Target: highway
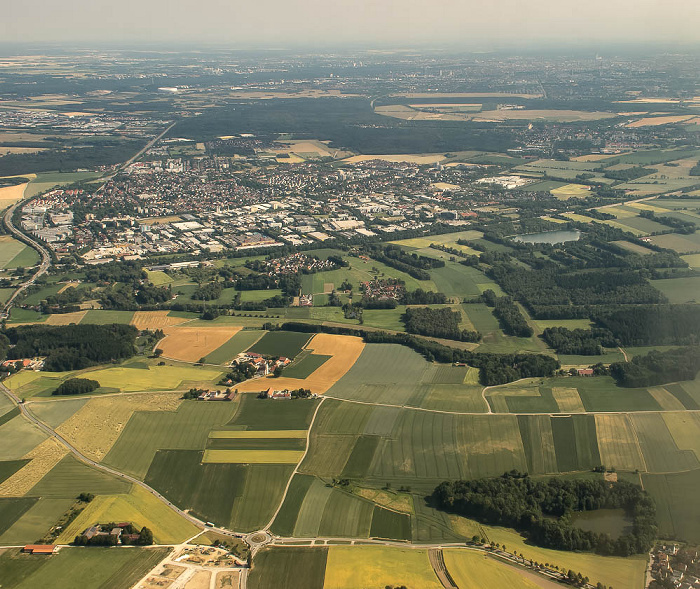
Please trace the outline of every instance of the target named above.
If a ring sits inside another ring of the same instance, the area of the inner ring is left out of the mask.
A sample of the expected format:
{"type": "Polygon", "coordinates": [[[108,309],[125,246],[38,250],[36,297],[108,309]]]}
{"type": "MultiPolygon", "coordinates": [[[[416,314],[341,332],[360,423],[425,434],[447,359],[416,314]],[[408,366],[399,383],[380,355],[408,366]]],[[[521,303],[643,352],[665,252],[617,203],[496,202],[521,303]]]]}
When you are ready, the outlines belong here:
{"type": "Polygon", "coordinates": [[[38,251],[41,257],[41,262],[37,271],[15,291],[5,304],[0,319],[6,318],[10,308],[18,295],[31,285],[41,276],[46,273],[51,263],[51,257],[47,249],[35,240],[27,236],[14,226],[12,218],[16,209],[24,204],[27,200],[21,200],[10,207],[6,212],[3,218],[4,224],[8,231],[19,240],[29,245],[38,251]]]}

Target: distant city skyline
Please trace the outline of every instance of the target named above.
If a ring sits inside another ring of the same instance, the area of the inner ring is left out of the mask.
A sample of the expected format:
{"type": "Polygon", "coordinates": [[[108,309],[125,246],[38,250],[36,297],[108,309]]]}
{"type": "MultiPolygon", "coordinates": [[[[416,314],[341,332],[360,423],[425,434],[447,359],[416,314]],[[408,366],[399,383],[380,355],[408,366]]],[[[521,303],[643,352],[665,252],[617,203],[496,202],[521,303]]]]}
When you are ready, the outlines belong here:
{"type": "Polygon", "coordinates": [[[570,0],[543,0],[527,3],[516,0],[499,0],[493,3],[453,0],[359,0],[343,3],[320,0],[260,0],[253,2],[214,0],[122,0],[118,3],[101,0],[25,0],[4,5],[0,22],[0,42],[7,43],[104,43],[141,45],[159,43],[201,44],[259,48],[264,47],[394,46],[401,47],[419,46],[485,48],[526,45],[531,43],[588,45],[598,43],[700,43],[700,3],[686,0],[590,0],[586,3],[570,0]]]}

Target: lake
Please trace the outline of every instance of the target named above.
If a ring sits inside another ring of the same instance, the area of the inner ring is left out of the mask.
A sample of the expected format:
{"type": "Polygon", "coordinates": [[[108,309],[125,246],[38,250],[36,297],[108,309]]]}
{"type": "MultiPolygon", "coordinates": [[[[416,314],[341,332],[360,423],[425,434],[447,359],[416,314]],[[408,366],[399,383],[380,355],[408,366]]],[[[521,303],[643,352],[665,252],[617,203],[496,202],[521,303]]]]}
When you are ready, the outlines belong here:
{"type": "Polygon", "coordinates": [[[600,509],[591,511],[573,513],[571,520],[573,525],[581,529],[598,533],[607,533],[615,540],[624,533],[632,531],[632,520],[625,513],[623,509],[600,509]]]}
{"type": "Polygon", "coordinates": [[[550,244],[557,244],[572,241],[578,241],[581,234],[579,230],[556,230],[551,231],[513,236],[514,241],[537,244],[543,243],[550,244]]]}

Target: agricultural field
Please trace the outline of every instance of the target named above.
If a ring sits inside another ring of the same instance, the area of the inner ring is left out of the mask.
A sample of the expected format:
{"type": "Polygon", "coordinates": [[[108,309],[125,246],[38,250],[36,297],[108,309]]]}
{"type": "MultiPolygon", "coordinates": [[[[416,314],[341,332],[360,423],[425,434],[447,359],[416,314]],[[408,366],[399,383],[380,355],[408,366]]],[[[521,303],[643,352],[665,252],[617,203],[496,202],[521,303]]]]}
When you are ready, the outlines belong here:
{"type": "MultiPolygon", "coordinates": [[[[0,235],[0,269],[14,269],[18,267],[30,267],[36,265],[39,261],[39,255],[34,249],[15,239],[7,235],[0,235]]],[[[1,191],[7,189],[0,189],[1,191]]]]}
{"type": "MultiPolygon", "coordinates": [[[[234,415],[238,408],[236,403],[183,401],[172,401],[172,410],[168,411],[161,407],[155,413],[146,406],[133,412],[130,417],[125,420],[118,437],[104,456],[105,464],[143,479],[146,474],[157,451],[166,448],[172,450],[204,450],[210,431],[226,424],[234,415]]],[[[128,403],[128,399],[124,399],[123,403],[128,403]]]]}
{"type": "Polygon", "coordinates": [[[180,324],[186,321],[187,319],[170,315],[168,311],[135,311],[129,323],[141,330],[155,330],[180,324]]]}
{"type": "MultiPolygon", "coordinates": [[[[322,394],[329,390],[350,370],[365,349],[365,345],[361,338],[357,337],[317,333],[309,342],[309,334],[293,334],[305,336],[306,350],[310,350],[316,355],[330,357],[311,373],[308,377],[299,379],[288,377],[283,374],[280,378],[255,379],[241,383],[236,387],[239,391],[256,392],[272,387],[278,390],[305,388],[310,389],[313,393],[322,394]]],[[[301,344],[302,337],[294,340],[287,340],[283,342],[287,347],[284,351],[290,351],[290,341],[297,347],[301,344]]],[[[271,332],[271,334],[286,334],[283,332],[271,332]]],[[[280,340],[276,340],[275,345],[279,344],[280,340]]],[[[286,332],[291,334],[295,332],[286,332]]]]}
{"type": "Polygon", "coordinates": [[[185,362],[196,362],[218,349],[238,333],[241,328],[233,326],[214,326],[206,328],[200,327],[174,327],[162,327],[166,337],[159,342],[157,347],[163,350],[162,357],[185,362]]]}
{"type": "Polygon", "coordinates": [[[427,550],[370,546],[358,546],[350,547],[334,546],[329,549],[325,577],[324,589],[355,589],[360,586],[370,589],[382,589],[388,585],[403,585],[425,589],[441,589],[442,587],[430,563],[427,550]]]}
{"type": "Polygon", "coordinates": [[[652,281],[652,285],[663,293],[668,299],[670,303],[677,304],[692,302],[700,302],[700,277],[691,277],[687,278],[677,278],[657,280],[652,281]]]}
{"type": "Polygon", "coordinates": [[[168,544],[175,544],[181,542],[197,533],[199,529],[140,486],[134,484],[128,494],[110,495],[99,495],[65,528],[57,539],[57,543],[69,543],[85,529],[97,523],[104,522],[131,522],[138,528],[145,526],[153,531],[155,543],[168,544]]]}
{"type": "Polygon", "coordinates": [[[266,333],[260,330],[247,329],[239,331],[232,336],[229,340],[213,351],[206,356],[206,364],[226,364],[236,357],[236,355],[245,351],[253,345],[266,333]]]}
{"type": "Polygon", "coordinates": [[[488,556],[472,551],[460,549],[446,549],[443,554],[445,564],[448,572],[460,589],[478,589],[482,587],[516,587],[524,589],[554,589],[561,586],[536,574],[506,564],[488,556]]]}
{"type": "Polygon", "coordinates": [[[647,559],[642,555],[625,558],[600,556],[593,553],[577,553],[541,548],[526,542],[525,538],[512,529],[478,524],[477,522],[457,516],[450,516],[451,522],[456,532],[460,533],[463,537],[470,538],[475,534],[480,534],[482,529],[490,541],[506,545],[509,552],[515,550],[526,558],[535,561],[554,564],[565,570],[571,569],[589,577],[594,584],[599,582],[617,589],[638,589],[643,583],[647,559]]]}
{"type": "Polygon", "coordinates": [[[697,489],[700,482],[700,470],[696,469],[686,472],[663,474],[643,474],[642,479],[644,487],[657,504],[657,516],[659,523],[659,533],[661,537],[685,541],[696,544],[700,541],[700,531],[696,523],[700,517],[700,510],[697,500],[697,489]]]}
{"type": "Polygon", "coordinates": [[[288,589],[324,589],[324,581],[326,573],[326,562],[328,550],[323,548],[284,547],[286,548],[269,548],[262,550],[256,558],[256,563],[249,577],[248,584],[251,589],[267,589],[271,587],[284,587],[288,589]]]}
{"type": "Polygon", "coordinates": [[[0,577],[3,581],[3,589],[33,589],[37,587],[52,587],[52,589],[72,589],[79,587],[86,589],[99,589],[106,586],[115,589],[128,589],[167,555],[169,549],[159,548],[136,548],[128,550],[114,550],[98,547],[88,550],[69,548],[63,549],[57,554],[39,559],[35,556],[20,553],[18,549],[12,549],[0,554],[0,577]]]}
{"type": "Polygon", "coordinates": [[[125,362],[119,366],[102,368],[98,367],[69,372],[19,372],[6,381],[6,385],[18,394],[26,398],[35,396],[44,397],[50,396],[60,383],[69,378],[78,377],[90,378],[98,381],[101,385],[97,392],[132,392],[174,390],[186,387],[189,384],[201,384],[205,386],[211,386],[217,382],[223,374],[223,369],[212,367],[201,367],[167,361],[161,366],[158,361],[135,358],[125,362]]]}
{"type": "Polygon", "coordinates": [[[311,338],[310,334],[295,332],[274,331],[267,333],[252,346],[251,345],[250,351],[269,356],[281,356],[289,358],[295,358],[307,344],[311,338]]]}

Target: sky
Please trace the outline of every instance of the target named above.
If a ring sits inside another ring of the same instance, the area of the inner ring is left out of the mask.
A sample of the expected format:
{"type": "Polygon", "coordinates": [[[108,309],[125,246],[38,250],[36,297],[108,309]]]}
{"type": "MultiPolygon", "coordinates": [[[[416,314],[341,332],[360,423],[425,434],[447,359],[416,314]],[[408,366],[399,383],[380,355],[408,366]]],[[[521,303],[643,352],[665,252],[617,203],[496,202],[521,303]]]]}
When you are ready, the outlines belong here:
{"type": "Polygon", "coordinates": [[[547,43],[590,44],[605,42],[662,43],[700,43],[700,0],[344,0],[31,0],[4,0],[0,18],[0,41],[11,43],[111,43],[129,45],[169,43],[220,45],[244,48],[324,47],[343,46],[388,47],[449,46],[471,48],[547,43]]]}

